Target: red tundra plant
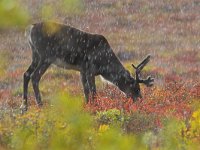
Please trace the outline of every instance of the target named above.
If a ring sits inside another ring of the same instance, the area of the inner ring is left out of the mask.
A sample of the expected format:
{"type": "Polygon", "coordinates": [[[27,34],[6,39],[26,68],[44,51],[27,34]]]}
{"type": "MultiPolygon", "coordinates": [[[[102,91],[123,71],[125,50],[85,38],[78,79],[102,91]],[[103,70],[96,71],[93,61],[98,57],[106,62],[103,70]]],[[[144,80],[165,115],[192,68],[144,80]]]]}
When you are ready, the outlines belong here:
{"type": "Polygon", "coordinates": [[[91,101],[91,99],[87,105],[86,104],[86,109],[94,113],[98,111],[104,111],[110,109],[117,109],[122,110],[128,113],[129,112],[133,111],[135,106],[132,100],[133,99],[127,98],[117,89],[113,87],[108,86],[107,85],[106,90],[98,92],[98,96],[97,94],[96,97],[94,101],[91,101]],[[131,108],[132,106],[134,108],[133,109],[131,108]]]}
{"type": "Polygon", "coordinates": [[[195,97],[193,98],[200,99],[200,82],[198,82],[194,85],[193,86],[190,91],[190,94],[193,96],[195,97]]]}
{"type": "MultiPolygon", "coordinates": [[[[143,98],[135,102],[132,101],[132,99],[127,98],[117,89],[112,87],[108,87],[102,92],[97,92],[99,93],[96,97],[95,101],[94,102],[90,102],[86,105],[86,109],[94,113],[98,111],[102,111],[110,109],[118,109],[126,113],[132,113],[136,111],[142,112],[145,113],[151,113],[160,116],[166,116],[164,117],[171,116],[175,116],[178,118],[183,119],[191,115],[190,102],[191,99],[195,94],[192,93],[189,87],[185,86],[188,84],[184,84],[180,82],[174,82],[174,80],[166,80],[164,85],[165,86],[161,87],[156,86],[152,88],[148,88],[144,87],[142,88],[143,98]],[[105,92],[105,91],[109,91],[110,92],[105,92]]],[[[193,89],[196,90],[196,88],[193,89]]],[[[197,89],[198,91],[198,86],[197,89]]]]}

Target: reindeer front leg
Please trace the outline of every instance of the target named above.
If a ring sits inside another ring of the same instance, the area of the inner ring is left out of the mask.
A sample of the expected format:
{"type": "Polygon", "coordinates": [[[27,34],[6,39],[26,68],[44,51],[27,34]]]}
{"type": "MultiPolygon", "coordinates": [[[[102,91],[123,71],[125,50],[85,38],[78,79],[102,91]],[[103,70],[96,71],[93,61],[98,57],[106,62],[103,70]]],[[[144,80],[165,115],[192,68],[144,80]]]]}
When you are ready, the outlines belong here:
{"type": "Polygon", "coordinates": [[[86,77],[89,87],[89,94],[90,92],[89,96],[91,96],[91,99],[93,103],[96,94],[96,90],[95,79],[95,75],[93,75],[93,74],[88,72],[86,75],[86,77]]]}
{"type": "Polygon", "coordinates": [[[87,65],[86,70],[86,78],[89,88],[89,96],[91,96],[91,99],[93,102],[96,94],[95,76],[95,66],[93,65],[91,65],[93,63],[90,63],[90,66],[89,64],[87,65]]]}
{"type": "Polygon", "coordinates": [[[95,69],[94,64],[93,66],[91,62],[89,63],[88,64],[88,60],[82,67],[81,73],[81,77],[84,90],[85,97],[86,99],[86,103],[90,102],[89,101],[89,99],[90,97],[93,102],[96,94],[95,76],[95,69]]]}
{"type": "Polygon", "coordinates": [[[86,73],[85,72],[81,72],[81,79],[83,87],[85,98],[87,104],[89,100],[89,87],[86,77],[86,73]]]}
{"type": "Polygon", "coordinates": [[[82,67],[81,74],[81,78],[83,86],[86,102],[87,103],[89,102],[89,98],[93,99],[91,100],[93,101],[95,97],[96,93],[95,77],[95,70],[93,65],[90,64],[92,63],[85,62],[82,67]]]}

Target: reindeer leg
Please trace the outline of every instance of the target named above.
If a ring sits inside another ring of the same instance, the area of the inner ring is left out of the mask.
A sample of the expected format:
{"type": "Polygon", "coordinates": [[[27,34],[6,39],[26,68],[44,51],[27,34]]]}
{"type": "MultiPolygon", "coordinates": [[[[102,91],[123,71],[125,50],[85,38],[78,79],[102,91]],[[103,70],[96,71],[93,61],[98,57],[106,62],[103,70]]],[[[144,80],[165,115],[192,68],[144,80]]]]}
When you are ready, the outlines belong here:
{"type": "Polygon", "coordinates": [[[87,72],[86,77],[89,87],[89,89],[91,96],[93,102],[96,94],[95,76],[96,75],[91,74],[93,73],[87,72]]]}
{"type": "Polygon", "coordinates": [[[36,99],[37,104],[38,106],[42,106],[41,95],[40,96],[39,86],[39,82],[42,76],[48,68],[49,67],[51,63],[43,61],[41,61],[32,75],[31,80],[32,78],[32,83],[36,99]]]}
{"type": "Polygon", "coordinates": [[[39,56],[38,57],[37,53],[33,53],[32,59],[32,63],[31,64],[27,70],[24,74],[23,79],[24,77],[23,90],[23,97],[22,106],[21,104],[20,108],[23,114],[25,111],[27,111],[27,106],[28,108],[27,103],[27,98],[28,90],[28,86],[30,79],[31,75],[34,71],[36,68],[38,64],[39,56]]]}
{"type": "Polygon", "coordinates": [[[85,72],[81,72],[81,79],[84,91],[84,92],[86,103],[88,103],[89,99],[89,87],[86,77],[86,73],[85,72]]]}
{"type": "Polygon", "coordinates": [[[94,101],[96,93],[96,89],[95,80],[95,76],[93,75],[91,75],[88,80],[88,82],[91,94],[92,101],[94,101]]]}

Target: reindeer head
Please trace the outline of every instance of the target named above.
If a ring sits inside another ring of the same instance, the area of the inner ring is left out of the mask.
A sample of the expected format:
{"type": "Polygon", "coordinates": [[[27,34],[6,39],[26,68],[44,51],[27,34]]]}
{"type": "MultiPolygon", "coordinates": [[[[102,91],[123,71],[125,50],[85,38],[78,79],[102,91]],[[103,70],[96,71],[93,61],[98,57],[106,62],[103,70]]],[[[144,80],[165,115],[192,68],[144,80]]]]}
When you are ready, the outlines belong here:
{"type": "Polygon", "coordinates": [[[136,66],[132,64],[133,69],[134,67],[135,73],[135,79],[132,80],[132,83],[128,84],[130,85],[130,89],[129,87],[126,93],[127,95],[127,96],[132,98],[135,102],[137,99],[138,98],[142,98],[142,96],[140,90],[140,83],[142,83],[149,87],[153,85],[154,78],[153,80],[153,78],[149,76],[149,77],[146,78],[148,79],[140,79],[140,74],[142,70],[145,66],[150,60],[150,55],[149,55],[137,66],[136,66]]]}

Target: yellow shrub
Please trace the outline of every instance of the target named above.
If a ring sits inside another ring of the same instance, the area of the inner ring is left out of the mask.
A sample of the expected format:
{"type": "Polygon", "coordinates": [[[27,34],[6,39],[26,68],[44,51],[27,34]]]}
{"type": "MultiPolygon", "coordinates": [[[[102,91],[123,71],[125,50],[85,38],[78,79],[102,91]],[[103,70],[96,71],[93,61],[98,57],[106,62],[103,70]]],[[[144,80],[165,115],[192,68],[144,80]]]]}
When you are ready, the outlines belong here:
{"type": "Polygon", "coordinates": [[[200,109],[196,110],[198,111],[193,112],[192,116],[189,123],[190,125],[189,129],[188,134],[190,137],[196,137],[200,139],[200,109]]]}

